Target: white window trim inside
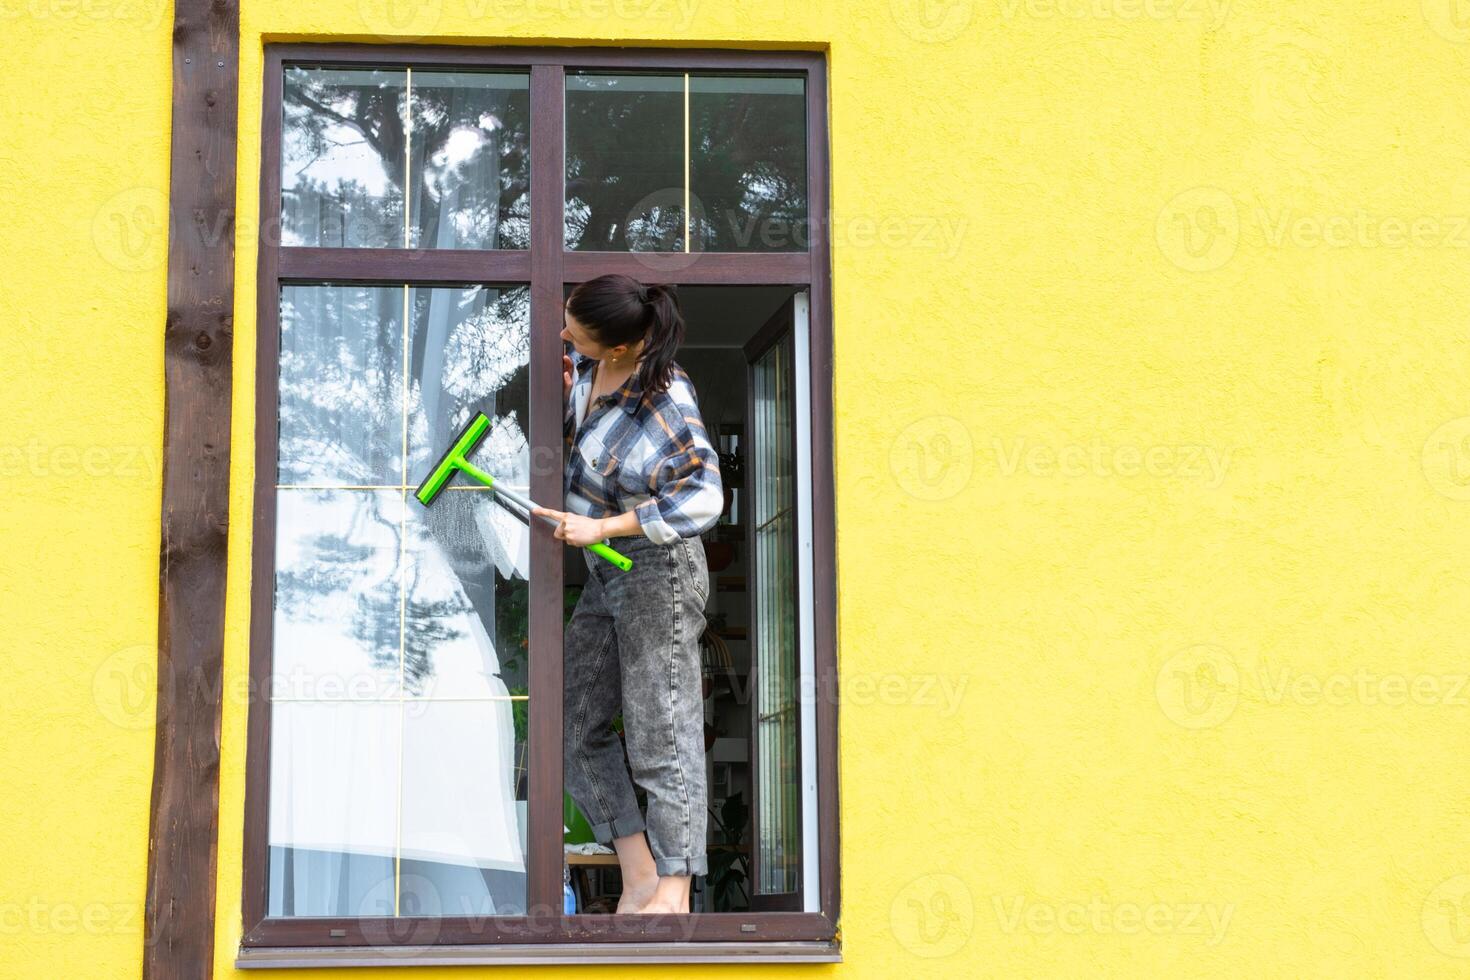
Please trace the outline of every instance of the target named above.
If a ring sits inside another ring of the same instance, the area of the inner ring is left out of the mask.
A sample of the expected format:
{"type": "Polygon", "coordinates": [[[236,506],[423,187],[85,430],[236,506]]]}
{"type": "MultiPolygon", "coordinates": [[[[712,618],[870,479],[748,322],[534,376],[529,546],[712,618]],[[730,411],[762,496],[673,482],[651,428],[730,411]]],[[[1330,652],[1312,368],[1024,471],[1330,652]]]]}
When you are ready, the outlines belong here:
{"type": "Polygon", "coordinates": [[[803,911],[820,912],[820,865],[818,848],[817,737],[816,726],[817,692],[813,613],[814,561],[813,541],[811,419],[809,335],[809,290],[801,290],[795,295],[793,307],[796,441],[796,479],[798,512],[799,678],[798,690],[801,705],[802,817],[803,911]]]}

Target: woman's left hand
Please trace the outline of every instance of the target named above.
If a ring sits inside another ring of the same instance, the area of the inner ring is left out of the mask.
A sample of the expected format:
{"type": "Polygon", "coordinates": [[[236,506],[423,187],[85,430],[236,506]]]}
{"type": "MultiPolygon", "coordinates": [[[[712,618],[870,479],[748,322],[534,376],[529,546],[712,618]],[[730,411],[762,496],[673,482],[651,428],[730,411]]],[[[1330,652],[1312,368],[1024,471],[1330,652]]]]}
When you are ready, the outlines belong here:
{"type": "Polygon", "coordinates": [[[559,526],[553,531],[555,537],[577,547],[584,547],[601,541],[607,536],[604,531],[602,519],[596,519],[573,513],[560,511],[538,506],[532,509],[532,515],[550,517],[560,521],[559,526]]]}

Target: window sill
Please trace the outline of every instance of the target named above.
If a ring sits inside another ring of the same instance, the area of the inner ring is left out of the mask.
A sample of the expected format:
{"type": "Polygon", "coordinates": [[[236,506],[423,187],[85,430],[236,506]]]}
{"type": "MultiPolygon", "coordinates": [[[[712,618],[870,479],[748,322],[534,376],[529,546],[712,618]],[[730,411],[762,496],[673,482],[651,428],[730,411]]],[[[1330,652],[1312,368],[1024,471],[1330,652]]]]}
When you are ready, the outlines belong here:
{"type": "Polygon", "coordinates": [[[840,945],[826,941],[750,942],[642,943],[590,943],[349,947],[241,947],[234,965],[239,969],[326,967],[352,967],[492,965],[594,965],[672,963],[842,963],[840,945]]]}

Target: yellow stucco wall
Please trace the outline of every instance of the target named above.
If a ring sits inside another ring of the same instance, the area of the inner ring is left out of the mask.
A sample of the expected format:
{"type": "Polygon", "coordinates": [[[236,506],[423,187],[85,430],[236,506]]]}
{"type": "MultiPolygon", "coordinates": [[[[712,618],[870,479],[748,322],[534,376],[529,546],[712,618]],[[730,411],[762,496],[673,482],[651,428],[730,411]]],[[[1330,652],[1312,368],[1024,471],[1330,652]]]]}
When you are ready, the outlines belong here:
{"type": "MultiPolygon", "coordinates": [[[[830,43],[834,211],[845,966],[849,976],[1463,975],[1470,952],[1470,601],[1470,334],[1470,28],[1446,1],[1259,3],[1231,0],[763,0],[438,0],[396,10],[384,1],[246,4],[243,12],[233,457],[215,973],[229,976],[239,931],[252,454],[255,268],[262,37],[604,39],[673,44],[830,43]]],[[[38,977],[138,976],[152,756],[152,663],[156,636],[171,8],[157,0],[1,1],[0,220],[0,593],[5,631],[0,975],[38,977]]],[[[835,968],[770,968],[805,976],[835,968]]]]}

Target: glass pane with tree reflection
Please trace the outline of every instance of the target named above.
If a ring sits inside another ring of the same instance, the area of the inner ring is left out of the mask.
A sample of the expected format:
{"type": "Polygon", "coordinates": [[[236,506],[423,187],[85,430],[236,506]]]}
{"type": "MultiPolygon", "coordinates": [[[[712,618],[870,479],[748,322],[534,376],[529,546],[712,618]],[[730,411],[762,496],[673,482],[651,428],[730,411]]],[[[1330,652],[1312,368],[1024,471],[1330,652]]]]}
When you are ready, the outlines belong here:
{"type": "Polygon", "coordinates": [[[691,230],[694,250],[741,252],[803,251],[809,247],[806,159],[805,80],[795,77],[690,75],[690,137],[691,230]]]}
{"type": "Polygon", "coordinates": [[[805,91],[804,79],[795,76],[581,72],[566,75],[566,248],[580,250],[679,252],[688,251],[772,252],[805,250],[809,244],[805,91]]]}
{"type": "Polygon", "coordinates": [[[293,66],[284,71],[281,158],[281,244],[289,246],[367,248],[518,249],[529,247],[529,85],[525,72],[434,71],[399,69],[357,69],[293,66]]]}
{"type": "Polygon", "coordinates": [[[620,251],[682,251],[684,247],[684,75],[568,73],[566,77],[566,192],[565,244],[568,249],[620,251]]]}
{"type": "Polygon", "coordinates": [[[529,292],[523,287],[391,287],[321,284],[283,287],[271,752],[269,915],[302,916],[521,914],[525,907],[527,636],[528,526],[481,488],[457,482],[426,509],[411,494],[441,451],[477,411],[494,423],[474,458],[507,484],[528,491],[529,292]]]}

